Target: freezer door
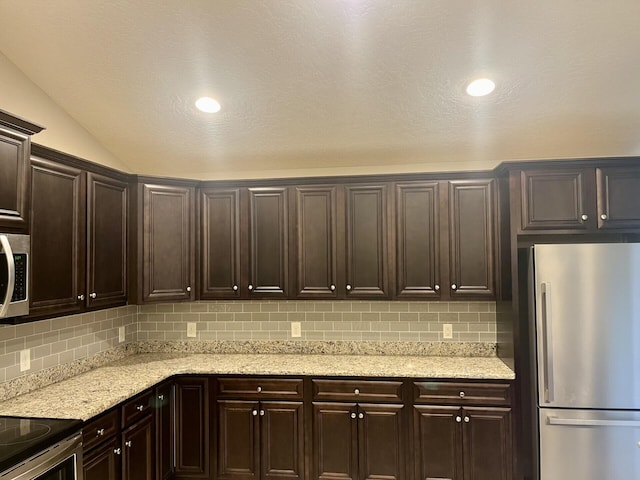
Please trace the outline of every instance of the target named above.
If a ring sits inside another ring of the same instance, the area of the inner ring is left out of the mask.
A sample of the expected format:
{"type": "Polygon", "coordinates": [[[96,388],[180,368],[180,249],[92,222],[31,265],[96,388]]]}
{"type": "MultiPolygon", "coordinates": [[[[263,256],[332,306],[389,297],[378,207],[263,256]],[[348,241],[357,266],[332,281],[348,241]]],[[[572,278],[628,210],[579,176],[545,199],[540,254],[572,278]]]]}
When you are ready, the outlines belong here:
{"type": "Polygon", "coordinates": [[[640,479],[640,412],[597,411],[548,409],[540,409],[540,480],[565,480],[569,479],[592,480],[612,479],[611,480],[640,479]]]}
{"type": "Polygon", "coordinates": [[[536,245],[534,249],[535,273],[537,362],[538,380],[538,402],[541,407],[595,408],[640,410],[640,244],[576,244],[570,245],[536,245]]]}

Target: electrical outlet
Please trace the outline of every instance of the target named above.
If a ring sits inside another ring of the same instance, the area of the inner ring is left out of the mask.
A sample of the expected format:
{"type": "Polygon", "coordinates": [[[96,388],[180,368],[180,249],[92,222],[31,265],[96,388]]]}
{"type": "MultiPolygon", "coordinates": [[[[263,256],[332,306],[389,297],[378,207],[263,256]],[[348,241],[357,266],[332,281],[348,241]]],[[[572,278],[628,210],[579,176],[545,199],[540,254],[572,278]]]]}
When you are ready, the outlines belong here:
{"type": "Polygon", "coordinates": [[[191,338],[195,338],[196,336],[196,323],[194,322],[187,322],[187,337],[191,338]]]}
{"type": "Polygon", "coordinates": [[[30,349],[25,349],[20,351],[20,371],[22,372],[26,371],[30,369],[30,349]]]}
{"type": "Polygon", "coordinates": [[[443,324],[443,339],[453,339],[452,324],[443,324]]]}
{"type": "Polygon", "coordinates": [[[118,339],[119,343],[121,343],[125,341],[125,328],[124,326],[120,326],[118,329],[118,339]]]}
{"type": "Polygon", "coordinates": [[[301,322],[291,322],[291,337],[294,338],[300,338],[301,336],[301,322]]]}

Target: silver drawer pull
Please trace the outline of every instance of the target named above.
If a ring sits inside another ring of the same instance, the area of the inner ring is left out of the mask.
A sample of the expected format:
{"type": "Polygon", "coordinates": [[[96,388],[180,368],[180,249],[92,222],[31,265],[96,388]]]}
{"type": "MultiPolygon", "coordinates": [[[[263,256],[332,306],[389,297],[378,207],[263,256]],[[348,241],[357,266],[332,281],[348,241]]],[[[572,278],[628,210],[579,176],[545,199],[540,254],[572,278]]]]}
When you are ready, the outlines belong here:
{"type": "Polygon", "coordinates": [[[115,448],[113,451],[114,454],[117,455],[121,455],[121,448],[115,448]]]}
{"type": "Polygon", "coordinates": [[[144,405],[138,405],[137,407],[136,405],[136,410],[140,411],[141,413],[144,409],[144,405]]]}
{"type": "Polygon", "coordinates": [[[96,435],[97,436],[103,436],[105,432],[105,429],[103,428],[101,428],[97,430],[96,435]]]}
{"type": "Polygon", "coordinates": [[[465,392],[464,391],[460,391],[459,393],[459,397],[462,398],[466,397],[465,396],[465,392]]]}
{"type": "Polygon", "coordinates": [[[158,394],[158,399],[162,401],[164,400],[164,396],[165,395],[161,394],[159,396],[158,394]]]}
{"type": "Polygon", "coordinates": [[[126,446],[129,448],[133,447],[132,446],[132,441],[128,440],[130,441],[126,441],[125,443],[125,447],[126,446]]]}
{"type": "Polygon", "coordinates": [[[360,393],[360,391],[357,387],[354,391],[354,392],[355,395],[359,395],[360,393]]]}
{"type": "Polygon", "coordinates": [[[258,386],[256,390],[257,390],[258,393],[262,392],[262,387],[260,386],[258,386]]]}

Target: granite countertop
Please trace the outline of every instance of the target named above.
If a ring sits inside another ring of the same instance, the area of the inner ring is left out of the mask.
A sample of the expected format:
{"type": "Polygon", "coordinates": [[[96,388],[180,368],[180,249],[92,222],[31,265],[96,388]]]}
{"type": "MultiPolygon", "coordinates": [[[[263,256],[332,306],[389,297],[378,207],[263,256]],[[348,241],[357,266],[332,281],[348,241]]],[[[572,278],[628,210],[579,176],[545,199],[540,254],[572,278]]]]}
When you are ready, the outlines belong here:
{"type": "Polygon", "coordinates": [[[387,377],[457,378],[466,379],[514,379],[514,373],[498,357],[457,357],[357,355],[231,354],[196,354],[152,353],[133,355],[63,381],[5,401],[0,404],[0,415],[59,418],[71,418],[87,420],[175,374],[214,374],[352,376],[387,377]]]}

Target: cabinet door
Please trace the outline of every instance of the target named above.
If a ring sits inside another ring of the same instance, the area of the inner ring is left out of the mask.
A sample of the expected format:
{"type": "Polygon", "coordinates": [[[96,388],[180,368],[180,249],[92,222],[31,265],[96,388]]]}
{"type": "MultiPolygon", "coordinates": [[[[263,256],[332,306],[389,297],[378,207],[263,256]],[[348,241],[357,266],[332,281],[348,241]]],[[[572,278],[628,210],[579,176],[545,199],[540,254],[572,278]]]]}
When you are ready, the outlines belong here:
{"type": "Polygon", "coordinates": [[[422,298],[438,298],[440,294],[440,255],[439,250],[440,236],[439,213],[439,191],[437,182],[428,183],[396,184],[396,286],[395,296],[399,298],[409,297],[422,298]]]}
{"type": "Polygon", "coordinates": [[[122,470],[123,480],[155,480],[155,453],[154,430],[153,416],[149,415],[122,432],[122,450],[123,454],[122,463],[122,470]]]}
{"type": "Polygon", "coordinates": [[[40,158],[33,158],[31,164],[32,191],[30,228],[31,236],[30,314],[34,316],[78,312],[83,308],[85,256],[84,232],[85,228],[85,178],[81,170],[65,166],[40,158]]]}
{"type": "Polygon", "coordinates": [[[241,298],[241,248],[240,189],[212,189],[200,191],[200,226],[201,232],[200,255],[200,299],[235,298],[241,298]]]}
{"type": "Polygon", "coordinates": [[[259,459],[259,425],[258,402],[252,401],[233,401],[221,400],[217,402],[218,408],[218,473],[217,478],[221,480],[233,479],[238,480],[258,480],[260,476],[259,459]]]}
{"type": "Polygon", "coordinates": [[[29,174],[30,136],[0,127],[0,231],[14,231],[20,233],[27,233],[28,220],[29,174]]]}
{"type": "Polygon", "coordinates": [[[189,377],[175,380],[175,479],[205,479],[209,478],[210,466],[209,387],[209,380],[205,377],[189,377]]]}
{"type": "Polygon", "coordinates": [[[295,276],[295,295],[299,298],[320,298],[331,299],[336,297],[337,271],[337,186],[311,186],[309,187],[296,187],[295,192],[295,229],[294,238],[296,254],[293,260],[296,267],[295,276]]]}
{"type": "Polygon", "coordinates": [[[120,444],[119,439],[115,438],[83,455],[83,480],[118,480],[121,476],[121,466],[122,450],[120,444]]]}
{"type": "Polygon", "coordinates": [[[403,405],[359,404],[358,409],[359,479],[385,478],[391,480],[403,480],[406,476],[405,431],[403,417],[403,405]]]}
{"type": "Polygon", "coordinates": [[[174,433],[173,429],[172,400],[171,396],[172,390],[172,382],[169,381],[164,383],[156,388],[154,393],[155,399],[154,405],[155,411],[156,433],[156,480],[167,480],[172,477],[173,471],[173,437],[174,433]]]}
{"type": "Polygon", "coordinates": [[[463,480],[462,432],[461,427],[461,411],[459,407],[447,406],[430,406],[414,405],[413,424],[416,478],[423,479],[440,479],[463,480]]]}
{"type": "Polygon", "coordinates": [[[640,167],[630,168],[612,167],[610,168],[596,168],[596,174],[597,184],[598,228],[603,230],[614,229],[640,229],[640,167]]]}
{"type": "Polygon", "coordinates": [[[172,300],[193,300],[192,286],[193,282],[194,253],[193,238],[194,218],[193,204],[194,188],[145,184],[143,188],[144,217],[143,274],[143,301],[172,300]]]}
{"type": "Polygon", "coordinates": [[[450,298],[491,298],[495,297],[494,252],[494,215],[493,180],[462,180],[449,182],[449,204],[450,288],[450,298]]]}
{"type": "Polygon", "coordinates": [[[593,223],[588,214],[593,211],[593,207],[589,204],[587,192],[585,187],[589,181],[586,170],[574,169],[525,170],[521,172],[520,186],[521,192],[521,208],[522,230],[557,230],[580,231],[588,230],[593,223]]]}
{"type": "Polygon", "coordinates": [[[87,307],[101,307],[123,305],[127,302],[127,199],[128,191],[127,184],[112,178],[88,172],[87,180],[87,307]]]}
{"type": "Polygon", "coordinates": [[[304,445],[303,406],[302,402],[261,402],[259,414],[261,424],[260,428],[261,474],[261,480],[304,480],[304,445]]]}
{"type": "Polygon", "coordinates": [[[388,263],[387,192],[387,185],[366,186],[359,185],[345,187],[346,216],[345,220],[346,258],[345,256],[346,282],[346,297],[361,298],[388,298],[388,275],[389,267],[388,263]]]}
{"type": "Polygon", "coordinates": [[[355,403],[329,403],[313,402],[313,445],[312,449],[313,463],[312,470],[314,479],[331,480],[358,480],[358,474],[357,416],[355,403]]]}
{"type": "Polygon", "coordinates": [[[288,221],[287,188],[250,188],[249,193],[249,270],[248,289],[251,297],[286,298],[288,294],[288,221]]]}
{"type": "Polygon", "coordinates": [[[511,411],[509,408],[465,407],[463,411],[464,462],[465,480],[512,480],[512,461],[511,411]]]}

